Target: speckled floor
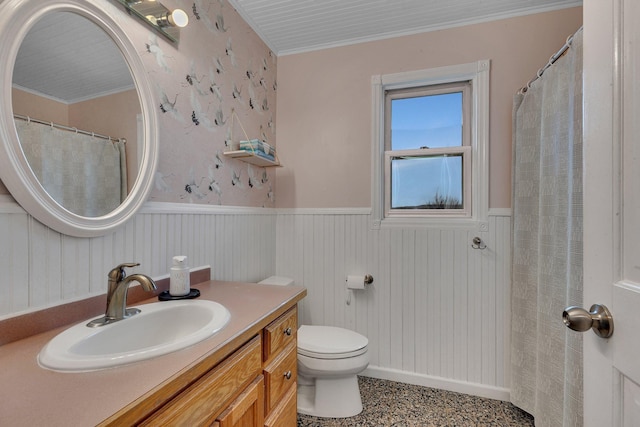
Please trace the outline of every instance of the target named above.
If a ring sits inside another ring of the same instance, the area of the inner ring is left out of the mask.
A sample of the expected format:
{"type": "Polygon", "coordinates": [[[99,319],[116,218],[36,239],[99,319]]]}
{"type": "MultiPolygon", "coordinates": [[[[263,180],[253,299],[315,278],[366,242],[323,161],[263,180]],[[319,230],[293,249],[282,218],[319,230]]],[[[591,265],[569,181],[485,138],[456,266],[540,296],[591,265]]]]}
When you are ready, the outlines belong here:
{"type": "Polygon", "coordinates": [[[533,417],[509,403],[436,389],[365,377],[358,377],[364,409],[362,413],[354,417],[338,419],[334,418],[319,418],[298,414],[297,427],[342,427],[346,426],[363,427],[367,426],[378,427],[434,427],[447,426],[456,427],[533,426],[533,417]]]}

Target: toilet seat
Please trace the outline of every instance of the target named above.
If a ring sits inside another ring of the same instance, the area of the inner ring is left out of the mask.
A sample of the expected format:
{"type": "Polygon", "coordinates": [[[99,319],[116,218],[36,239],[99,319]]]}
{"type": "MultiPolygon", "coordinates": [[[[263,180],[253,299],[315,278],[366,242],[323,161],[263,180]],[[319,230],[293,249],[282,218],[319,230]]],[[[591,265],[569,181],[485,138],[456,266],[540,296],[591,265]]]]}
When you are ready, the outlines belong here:
{"type": "Polygon", "coordinates": [[[299,328],[297,335],[298,343],[298,354],[313,358],[324,359],[339,359],[355,357],[363,354],[367,352],[368,339],[362,335],[350,330],[337,327],[309,325],[304,325],[299,328]]]}

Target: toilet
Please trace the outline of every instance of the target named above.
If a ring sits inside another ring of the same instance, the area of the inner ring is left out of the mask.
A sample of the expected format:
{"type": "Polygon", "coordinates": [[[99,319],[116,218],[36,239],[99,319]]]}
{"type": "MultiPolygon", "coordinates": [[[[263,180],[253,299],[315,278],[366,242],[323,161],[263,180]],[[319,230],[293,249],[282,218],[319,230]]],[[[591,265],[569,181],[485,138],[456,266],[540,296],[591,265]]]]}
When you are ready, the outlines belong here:
{"type": "MultiPolygon", "coordinates": [[[[343,418],[358,415],[363,409],[357,377],[369,364],[368,339],[362,335],[350,330],[333,326],[301,325],[298,330],[297,364],[298,368],[297,409],[298,413],[319,417],[343,418]]],[[[279,276],[272,276],[258,283],[268,285],[278,285],[285,286],[294,284],[293,279],[279,276]]]]}

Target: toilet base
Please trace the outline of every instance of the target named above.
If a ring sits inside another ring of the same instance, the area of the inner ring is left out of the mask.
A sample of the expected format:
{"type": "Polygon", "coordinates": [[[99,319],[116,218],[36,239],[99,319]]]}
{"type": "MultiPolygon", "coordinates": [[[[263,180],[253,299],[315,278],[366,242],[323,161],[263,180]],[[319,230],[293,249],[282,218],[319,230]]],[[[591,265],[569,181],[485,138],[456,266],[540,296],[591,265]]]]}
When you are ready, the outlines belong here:
{"type": "Polygon", "coordinates": [[[297,392],[298,404],[297,413],[318,417],[333,418],[342,418],[351,417],[359,414],[363,409],[359,387],[356,374],[340,378],[308,378],[298,374],[298,392],[297,392]]]}

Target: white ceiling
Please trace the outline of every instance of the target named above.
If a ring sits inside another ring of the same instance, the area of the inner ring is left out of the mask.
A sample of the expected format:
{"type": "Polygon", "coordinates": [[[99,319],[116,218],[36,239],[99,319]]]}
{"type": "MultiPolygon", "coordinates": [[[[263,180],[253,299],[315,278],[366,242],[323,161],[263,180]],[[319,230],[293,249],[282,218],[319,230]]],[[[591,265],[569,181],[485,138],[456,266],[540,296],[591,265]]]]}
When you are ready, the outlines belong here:
{"type": "Polygon", "coordinates": [[[14,86],[63,102],[72,103],[133,88],[134,84],[128,67],[123,56],[111,38],[99,27],[86,18],[70,12],[57,12],[44,16],[30,29],[20,47],[14,69],[13,82],[14,86]]]}
{"type": "MultiPolygon", "coordinates": [[[[228,0],[277,56],[391,37],[551,10],[582,5],[582,0],[228,0]]],[[[14,72],[14,85],[69,103],[132,88],[133,84],[127,65],[114,43],[102,30],[85,18],[66,12],[46,15],[30,30],[21,46],[14,72]]]]}
{"type": "Polygon", "coordinates": [[[228,0],[276,55],[282,55],[416,33],[486,21],[582,5],[582,0],[228,0]]]}

